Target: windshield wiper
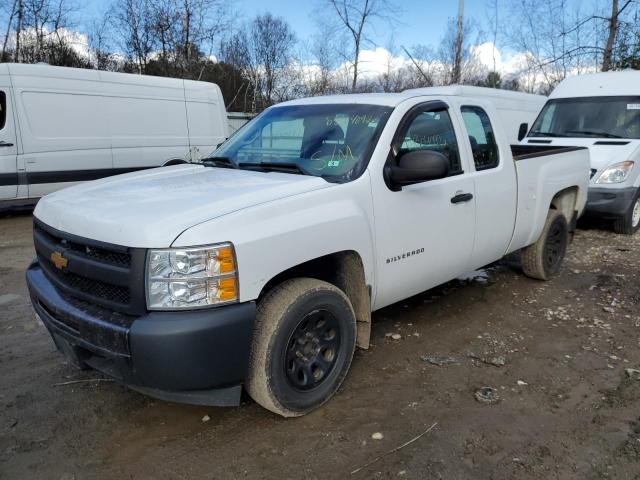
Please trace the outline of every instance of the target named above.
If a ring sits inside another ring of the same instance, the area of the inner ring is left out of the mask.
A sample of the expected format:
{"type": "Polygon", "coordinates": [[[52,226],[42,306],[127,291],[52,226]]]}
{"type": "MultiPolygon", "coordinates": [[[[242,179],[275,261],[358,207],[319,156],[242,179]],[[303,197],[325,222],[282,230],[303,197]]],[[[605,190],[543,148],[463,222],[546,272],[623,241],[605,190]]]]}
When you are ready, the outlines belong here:
{"type": "Polygon", "coordinates": [[[606,138],[623,138],[621,136],[605,132],[597,131],[593,131],[583,130],[585,131],[577,130],[566,131],[569,133],[581,134],[585,135],[594,136],[606,138]]]}
{"type": "Polygon", "coordinates": [[[287,173],[293,173],[306,175],[307,174],[298,164],[290,162],[242,162],[238,164],[239,168],[253,169],[267,171],[281,171],[287,173]]]}
{"type": "Polygon", "coordinates": [[[238,168],[229,158],[225,157],[207,157],[202,160],[203,165],[209,167],[234,168],[232,169],[238,168]]]}

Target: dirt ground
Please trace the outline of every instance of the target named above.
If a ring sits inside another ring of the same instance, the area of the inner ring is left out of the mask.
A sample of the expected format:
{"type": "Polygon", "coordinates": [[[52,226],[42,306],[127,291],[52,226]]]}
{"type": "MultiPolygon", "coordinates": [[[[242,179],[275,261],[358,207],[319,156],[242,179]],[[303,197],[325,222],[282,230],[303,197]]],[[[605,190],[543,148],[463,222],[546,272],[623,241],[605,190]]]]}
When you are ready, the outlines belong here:
{"type": "Polygon", "coordinates": [[[243,478],[314,479],[318,478],[503,479],[640,479],[640,374],[628,369],[640,369],[640,237],[617,236],[598,224],[578,231],[561,275],[547,284],[522,277],[515,261],[504,261],[488,269],[486,277],[450,283],[375,313],[371,349],[357,352],[349,376],[335,398],[319,410],[300,419],[281,419],[247,399],[239,408],[214,408],[178,405],[150,399],[107,380],[56,385],[82,379],[100,379],[99,374],[76,371],[58,353],[44,327],[34,320],[24,280],[24,270],[33,255],[30,214],[0,217],[0,479],[171,478],[243,478]],[[484,386],[496,388],[499,402],[485,405],[475,398],[475,391],[484,386]],[[435,423],[432,431],[354,474],[350,473],[424,432],[435,423]]]}

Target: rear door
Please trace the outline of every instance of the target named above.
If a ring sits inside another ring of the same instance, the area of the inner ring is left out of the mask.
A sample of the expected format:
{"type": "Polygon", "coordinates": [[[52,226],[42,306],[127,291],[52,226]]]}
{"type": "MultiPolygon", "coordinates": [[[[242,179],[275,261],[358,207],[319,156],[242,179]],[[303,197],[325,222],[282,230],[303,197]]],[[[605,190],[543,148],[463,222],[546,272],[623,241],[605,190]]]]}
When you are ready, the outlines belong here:
{"type": "Polygon", "coordinates": [[[475,240],[471,264],[471,268],[479,268],[501,258],[505,253],[512,237],[515,223],[517,204],[517,179],[508,140],[496,115],[490,115],[496,111],[487,106],[463,100],[458,109],[467,133],[460,143],[470,152],[472,161],[470,177],[474,182],[476,218],[475,240]]]}
{"type": "MultiPolygon", "coordinates": [[[[375,216],[378,285],[374,309],[380,308],[443,283],[468,270],[474,241],[475,213],[474,184],[469,167],[468,152],[459,150],[459,142],[465,132],[457,116],[453,115],[448,104],[440,100],[415,105],[401,120],[393,141],[391,149],[400,153],[394,158],[399,158],[405,152],[419,150],[432,150],[442,153],[449,159],[450,167],[449,177],[409,185],[398,191],[392,191],[382,180],[382,172],[372,175],[372,185],[375,216]]],[[[386,162],[396,161],[391,154],[386,162]]]]}
{"type": "Polygon", "coordinates": [[[17,172],[17,142],[13,111],[13,107],[9,76],[7,75],[0,75],[0,200],[12,199],[17,196],[18,177],[17,172]]]}

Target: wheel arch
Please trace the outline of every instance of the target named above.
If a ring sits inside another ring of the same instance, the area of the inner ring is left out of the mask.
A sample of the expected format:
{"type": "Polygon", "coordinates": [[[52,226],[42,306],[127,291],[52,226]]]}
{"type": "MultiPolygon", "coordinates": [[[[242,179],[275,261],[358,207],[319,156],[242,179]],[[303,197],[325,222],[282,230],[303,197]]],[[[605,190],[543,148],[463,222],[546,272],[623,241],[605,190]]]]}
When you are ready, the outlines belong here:
{"type": "Polygon", "coordinates": [[[578,207],[579,191],[579,186],[572,186],[564,189],[555,194],[551,201],[549,208],[560,211],[565,217],[571,231],[575,230],[575,225],[579,209],[578,207]]]}
{"type": "Polygon", "coordinates": [[[300,277],[307,277],[325,281],[337,287],[347,295],[354,309],[357,323],[357,332],[356,343],[359,348],[365,349],[369,347],[371,327],[371,287],[367,285],[362,257],[355,251],[347,250],[333,253],[312,259],[286,269],[273,277],[265,283],[258,297],[258,303],[272,289],[277,285],[288,279],[300,277]]]}
{"type": "Polygon", "coordinates": [[[188,163],[185,159],[181,158],[173,158],[164,162],[162,166],[171,166],[175,165],[186,164],[188,163]]]}

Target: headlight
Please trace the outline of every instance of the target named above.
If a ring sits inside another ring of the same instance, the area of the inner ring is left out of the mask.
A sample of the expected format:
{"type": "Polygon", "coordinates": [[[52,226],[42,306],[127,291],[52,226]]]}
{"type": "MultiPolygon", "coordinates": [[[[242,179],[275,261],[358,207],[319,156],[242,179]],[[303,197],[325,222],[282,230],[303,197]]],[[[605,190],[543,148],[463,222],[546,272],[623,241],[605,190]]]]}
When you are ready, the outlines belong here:
{"type": "Polygon", "coordinates": [[[197,308],[238,301],[238,283],[234,250],[231,244],[226,243],[206,247],[179,249],[152,250],[148,251],[146,280],[147,304],[148,309],[165,310],[197,308]]]}
{"type": "Polygon", "coordinates": [[[614,165],[606,169],[599,177],[596,182],[598,184],[608,184],[619,183],[624,182],[627,178],[634,165],[634,161],[625,161],[614,165]]]}

